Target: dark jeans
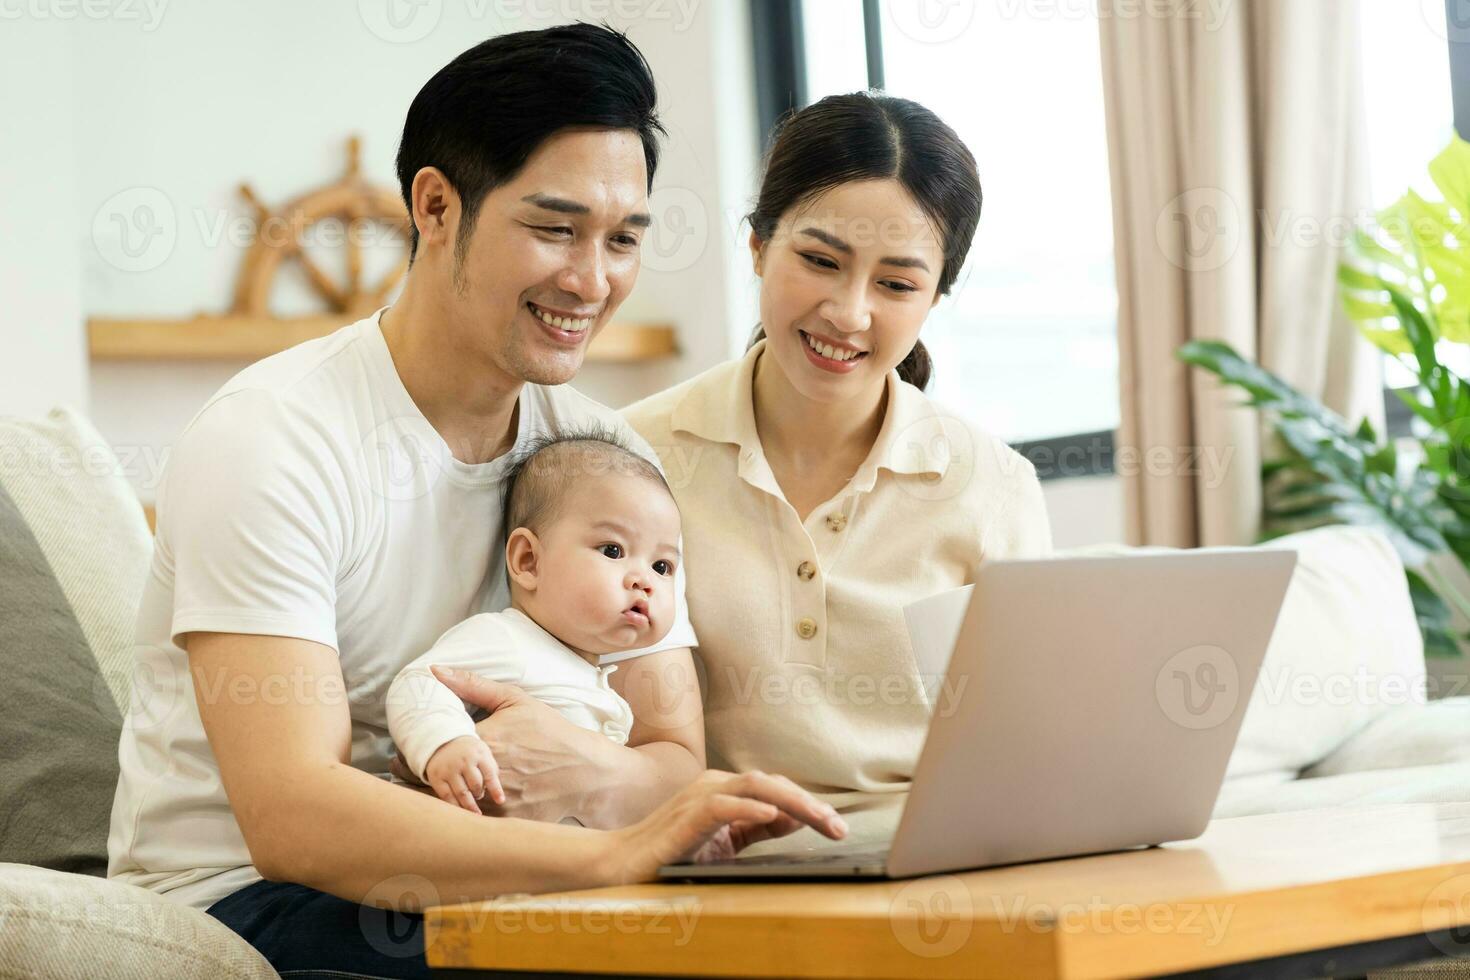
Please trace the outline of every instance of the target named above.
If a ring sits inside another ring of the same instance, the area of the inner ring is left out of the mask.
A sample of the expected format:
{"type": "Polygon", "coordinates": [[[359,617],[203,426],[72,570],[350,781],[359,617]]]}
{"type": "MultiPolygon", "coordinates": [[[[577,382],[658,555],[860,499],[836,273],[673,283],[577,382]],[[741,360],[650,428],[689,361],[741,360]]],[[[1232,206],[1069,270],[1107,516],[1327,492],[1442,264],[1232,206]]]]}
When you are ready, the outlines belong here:
{"type": "Polygon", "coordinates": [[[427,978],[431,975],[425,961],[423,916],[360,905],[302,885],[260,880],[218,901],[206,911],[253,945],[283,977],[388,978],[427,978]]]}

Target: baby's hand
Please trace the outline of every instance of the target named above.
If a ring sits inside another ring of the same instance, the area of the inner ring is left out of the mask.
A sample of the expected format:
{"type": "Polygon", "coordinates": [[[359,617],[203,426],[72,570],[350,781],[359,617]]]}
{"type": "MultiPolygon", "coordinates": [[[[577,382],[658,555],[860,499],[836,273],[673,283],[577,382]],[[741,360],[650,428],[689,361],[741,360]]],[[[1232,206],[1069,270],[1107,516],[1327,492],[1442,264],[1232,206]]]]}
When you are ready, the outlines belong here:
{"type": "Polygon", "coordinates": [[[504,793],[500,783],[497,764],[489,748],[478,735],[457,737],[444,744],[432,754],[425,768],[426,781],[438,796],[446,802],[459,806],[479,816],[482,811],[475,801],[482,798],[488,790],[492,801],[498,805],[504,803],[504,793]]]}

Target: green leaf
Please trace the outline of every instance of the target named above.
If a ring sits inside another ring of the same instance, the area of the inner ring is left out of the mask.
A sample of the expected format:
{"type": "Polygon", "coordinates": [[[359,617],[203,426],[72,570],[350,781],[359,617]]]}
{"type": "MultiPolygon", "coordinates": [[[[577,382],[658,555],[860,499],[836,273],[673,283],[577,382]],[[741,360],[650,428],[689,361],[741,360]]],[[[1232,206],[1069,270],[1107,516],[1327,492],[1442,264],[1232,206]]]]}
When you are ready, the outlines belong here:
{"type": "Polygon", "coordinates": [[[1461,651],[1452,627],[1452,612],[1448,603],[1433,588],[1422,575],[1411,569],[1406,569],[1406,576],[1417,623],[1423,636],[1426,657],[1459,657],[1461,651]]]}

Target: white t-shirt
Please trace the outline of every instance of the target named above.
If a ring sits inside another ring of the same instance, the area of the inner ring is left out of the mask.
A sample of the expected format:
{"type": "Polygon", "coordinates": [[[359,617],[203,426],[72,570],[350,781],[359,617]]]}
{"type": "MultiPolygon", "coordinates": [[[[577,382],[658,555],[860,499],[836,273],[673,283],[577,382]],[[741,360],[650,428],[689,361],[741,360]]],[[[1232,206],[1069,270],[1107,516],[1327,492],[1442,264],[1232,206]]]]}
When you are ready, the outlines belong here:
{"type": "Polygon", "coordinates": [[[476,733],[469,707],[432,674],[431,664],[455,667],[493,680],[513,684],[552,707],[578,727],[603,734],[619,744],[626,744],[634,721],[632,709],[607,681],[616,664],[592,665],[519,610],[510,607],[502,612],[478,614],[453,627],[426,653],[402,669],[389,688],[387,703],[388,725],[393,740],[414,773],[425,780],[425,767],[435,751],[452,739],[476,733]]]}
{"type": "MultiPolygon", "coordinates": [[[[385,779],[393,752],[385,706],[386,691],[398,672],[462,619],[507,607],[500,492],[508,457],[472,466],[456,459],[404,389],[379,326],[380,313],[254,364],[233,378],[195,416],[174,446],[158,496],[155,550],[137,621],[132,704],[119,745],[120,775],[111,816],[108,875],[203,909],[261,877],[252,864],[200,720],[194,684],[178,637],[192,631],[274,635],[312,640],[338,650],[351,718],[351,765],[385,779]]],[[[641,454],[658,460],[616,414],[566,386],[526,385],[519,398],[517,447],[552,428],[596,423],[616,427],[641,454]]],[[[269,678],[257,692],[203,691],[200,696],[282,698],[340,697],[340,693],[307,691],[301,677],[269,678]]],[[[676,622],[666,639],[643,653],[694,645],[680,568],[676,622]]]]}

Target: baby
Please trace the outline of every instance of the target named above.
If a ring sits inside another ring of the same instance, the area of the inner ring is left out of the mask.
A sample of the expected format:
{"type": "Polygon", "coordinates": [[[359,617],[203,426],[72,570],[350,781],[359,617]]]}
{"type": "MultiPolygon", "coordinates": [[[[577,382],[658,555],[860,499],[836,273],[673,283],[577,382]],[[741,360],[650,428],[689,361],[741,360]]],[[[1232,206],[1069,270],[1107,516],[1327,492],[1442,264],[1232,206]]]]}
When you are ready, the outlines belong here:
{"type": "Polygon", "coordinates": [[[573,723],[625,745],[634,722],[631,707],[607,683],[616,666],[598,666],[599,655],[638,649],[659,642],[669,631],[675,615],[675,573],[679,561],[680,515],[667,485],[657,468],[602,431],[544,437],[517,457],[506,477],[504,525],[509,531],[505,553],[511,606],[503,611],[473,616],[448,630],[429,651],[402,669],[388,689],[387,710],[390,734],[411,770],[442,799],[479,814],[475,799],[498,792],[490,749],[478,735],[465,703],[430,673],[432,663],[457,668],[515,685],[554,708],[573,723]]]}

